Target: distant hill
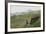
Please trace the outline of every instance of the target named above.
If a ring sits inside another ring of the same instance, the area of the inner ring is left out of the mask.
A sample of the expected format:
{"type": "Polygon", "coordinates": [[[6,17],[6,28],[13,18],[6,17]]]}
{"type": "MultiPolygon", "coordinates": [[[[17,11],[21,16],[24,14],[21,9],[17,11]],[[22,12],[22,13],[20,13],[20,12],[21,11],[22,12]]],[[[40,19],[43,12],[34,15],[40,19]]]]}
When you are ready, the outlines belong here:
{"type": "Polygon", "coordinates": [[[40,10],[34,11],[29,10],[26,12],[18,12],[10,15],[12,16],[17,15],[15,16],[20,15],[32,14],[40,14],[40,10]]]}

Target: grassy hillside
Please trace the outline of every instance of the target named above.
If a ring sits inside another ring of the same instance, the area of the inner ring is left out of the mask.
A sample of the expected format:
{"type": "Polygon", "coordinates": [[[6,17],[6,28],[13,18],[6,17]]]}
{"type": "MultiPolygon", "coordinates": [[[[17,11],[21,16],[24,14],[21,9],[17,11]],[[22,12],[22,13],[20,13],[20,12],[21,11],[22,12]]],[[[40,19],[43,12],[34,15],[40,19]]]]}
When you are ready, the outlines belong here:
{"type": "Polygon", "coordinates": [[[40,18],[35,18],[35,16],[37,17],[37,16],[40,17],[40,11],[32,11],[32,12],[25,13],[23,15],[14,15],[14,16],[11,16],[10,20],[11,19],[11,28],[27,28],[27,27],[40,27],[40,18]],[[29,26],[27,25],[26,20],[27,19],[27,23],[31,19],[31,22],[29,26]],[[33,18],[32,17],[33,17],[33,18]],[[34,19],[35,18],[35,19],[34,19]]]}

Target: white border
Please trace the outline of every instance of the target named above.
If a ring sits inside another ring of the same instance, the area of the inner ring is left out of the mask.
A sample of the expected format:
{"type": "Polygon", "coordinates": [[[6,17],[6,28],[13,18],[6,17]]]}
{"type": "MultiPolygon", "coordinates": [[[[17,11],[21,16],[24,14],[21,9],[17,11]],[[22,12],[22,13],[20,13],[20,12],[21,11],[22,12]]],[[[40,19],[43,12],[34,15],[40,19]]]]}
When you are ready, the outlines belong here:
{"type": "Polygon", "coordinates": [[[27,31],[38,30],[43,30],[43,5],[41,4],[30,4],[18,3],[8,3],[8,32],[12,32],[23,31],[27,31]],[[20,5],[31,6],[41,6],[41,27],[33,28],[15,28],[17,29],[13,28],[11,30],[10,25],[10,5],[20,5]]]}

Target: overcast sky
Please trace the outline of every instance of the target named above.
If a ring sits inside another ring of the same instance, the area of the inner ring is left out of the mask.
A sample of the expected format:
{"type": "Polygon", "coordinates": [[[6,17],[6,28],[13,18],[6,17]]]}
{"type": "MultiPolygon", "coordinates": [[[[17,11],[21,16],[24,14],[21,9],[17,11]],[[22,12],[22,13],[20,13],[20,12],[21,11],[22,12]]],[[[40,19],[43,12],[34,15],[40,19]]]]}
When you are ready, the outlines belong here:
{"type": "Polygon", "coordinates": [[[15,14],[23,12],[28,12],[28,10],[40,10],[40,6],[22,6],[18,5],[20,6],[12,5],[11,4],[11,8],[9,9],[11,9],[10,13],[12,14],[16,13],[15,14]]]}

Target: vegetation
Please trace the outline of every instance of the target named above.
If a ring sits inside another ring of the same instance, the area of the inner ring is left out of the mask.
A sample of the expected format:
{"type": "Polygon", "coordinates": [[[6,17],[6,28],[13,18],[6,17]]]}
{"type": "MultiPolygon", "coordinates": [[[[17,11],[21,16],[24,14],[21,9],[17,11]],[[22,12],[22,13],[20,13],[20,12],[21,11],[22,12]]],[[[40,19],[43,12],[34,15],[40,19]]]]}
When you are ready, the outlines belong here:
{"type": "Polygon", "coordinates": [[[28,12],[28,13],[26,12],[22,15],[17,15],[11,16],[11,19],[10,17],[11,21],[11,28],[23,28],[34,27],[40,27],[40,11],[33,11],[32,12],[28,12]],[[30,22],[28,26],[28,24],[29,20],[30,22]],[[36,18],[37,17],[39,18],[36,18]],[[27,20],[27,21],[26,22],[26,20],[27,20]]]}

